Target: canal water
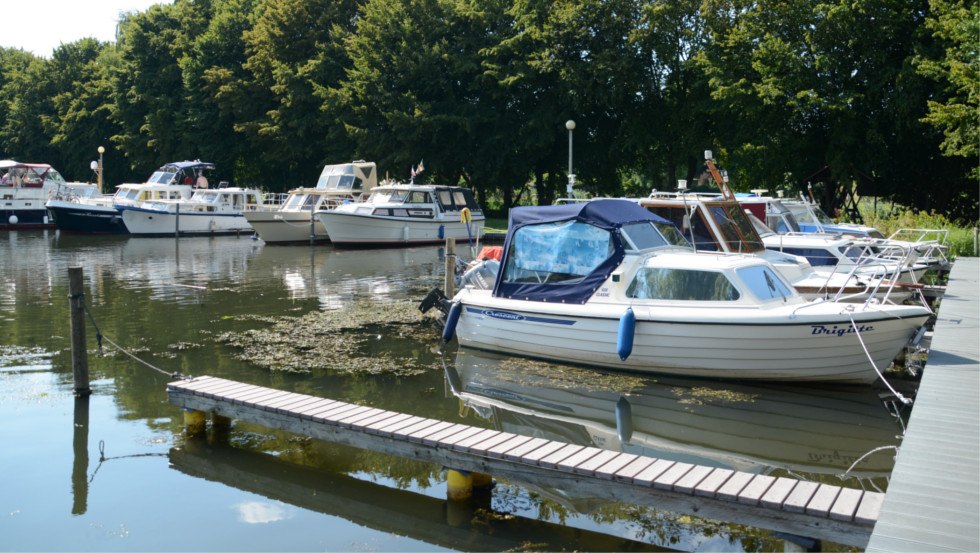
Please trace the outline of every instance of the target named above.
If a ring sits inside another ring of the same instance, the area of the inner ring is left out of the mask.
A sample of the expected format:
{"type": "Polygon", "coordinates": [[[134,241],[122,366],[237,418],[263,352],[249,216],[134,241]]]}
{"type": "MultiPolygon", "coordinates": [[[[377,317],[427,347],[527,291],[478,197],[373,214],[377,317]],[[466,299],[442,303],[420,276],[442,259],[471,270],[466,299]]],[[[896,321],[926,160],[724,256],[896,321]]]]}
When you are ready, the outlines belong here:
{"type": "Polygon", "coordinates": [[[438,324],[414,308],[429,290],[442,284],[445,259],[442,247],[342,251],[331,246],[270,246],[249,237],[173,238],[90,237],[25,231],[0,234],[0,511],[0,551],[346,551],[659,550],[782,550],[786,537],[753,528],[581,496],[575,489],[545,489],[499,480],[490,494],[465,507],[446,501],[445,469],[236,422],[225,440],[198,440],[185,436],[181,411],[168,403],[165,387],[177,375],[208,375],[451,421],[669,459],[884,491],[907,413],[880,398],[876,389],[814,386],[753,386],[613,373],[505,357],[440,344],[438,324]],[[83,267],[92,396],[76,401],[72,392],[67,273],[70,266],[83,267]]]}

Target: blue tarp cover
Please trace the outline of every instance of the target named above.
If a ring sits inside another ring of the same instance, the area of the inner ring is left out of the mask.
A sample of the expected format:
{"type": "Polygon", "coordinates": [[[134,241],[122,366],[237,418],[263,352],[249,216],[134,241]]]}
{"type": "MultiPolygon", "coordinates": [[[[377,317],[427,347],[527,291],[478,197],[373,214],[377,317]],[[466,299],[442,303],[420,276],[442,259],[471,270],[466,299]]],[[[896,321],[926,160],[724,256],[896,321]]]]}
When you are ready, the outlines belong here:
{"type": "Polygon", "coordinates": [[[619,230],[623,225],[645,221],[670,224],[667,220],[650,212],[636,203],[628,200],[607,199],[572,204],[532,207],[516,207],[511,209],[508,229],[501,266],[493,291],[495,297],[534,301],[584,304],[622,261],[625,255],[625,249],[619,230]],[[582,278],[559,282],[507,282],[507,267],[516,265],[510,259],[535,258],[540,260],[540,256],[515,250],[515,234],[522,228],[532,225],[555,225],[567,222],[583,223],[607,231],[608,241],[592,241],[600,250],[584,253],[586,258],[598,256],[605,259],[595,265],[594,269],[582,278]]]}

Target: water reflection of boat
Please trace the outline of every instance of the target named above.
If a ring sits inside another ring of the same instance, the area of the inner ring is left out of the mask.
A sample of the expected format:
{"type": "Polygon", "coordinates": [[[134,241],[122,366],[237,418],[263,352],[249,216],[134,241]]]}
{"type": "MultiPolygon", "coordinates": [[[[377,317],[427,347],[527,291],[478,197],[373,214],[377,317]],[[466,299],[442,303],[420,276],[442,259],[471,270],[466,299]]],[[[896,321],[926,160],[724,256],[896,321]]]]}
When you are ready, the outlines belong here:
{"type": "MultiPolygon", "coordinates": [[[[859,457],[880,446],[897,446],[901,425],[872,389],[855,389],[839,387],[721,384],[678,378],[660,378],[599,372],[568,366],[530,362],[460,347],[454,363],[447,363],[447,380],[464,405],[489,419],[501,430],[631,453],[766,474],[778,469],[800,473],[832,475],[844,473],[859,457]]],[[[887,476],[893,465],[893,450],[868,455],[849,474],[869,478],[887,476]]]]}

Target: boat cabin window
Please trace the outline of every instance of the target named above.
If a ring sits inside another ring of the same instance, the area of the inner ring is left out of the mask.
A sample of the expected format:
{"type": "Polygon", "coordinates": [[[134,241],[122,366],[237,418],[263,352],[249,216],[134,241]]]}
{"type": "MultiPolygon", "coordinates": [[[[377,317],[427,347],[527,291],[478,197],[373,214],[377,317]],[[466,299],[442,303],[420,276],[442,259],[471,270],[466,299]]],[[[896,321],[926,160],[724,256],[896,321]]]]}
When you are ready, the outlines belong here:
{"type": "Polygon", "coordinates": [[[758,265],[736,270],[736,273],[754,295],[761,300],[780,299],[784,300],[793,295],[792,288],[781,279],[770,267],[762,265],[758,265]]]}
{"type": "Polygon", "coordinates": [[[316,188],[321,189],[327,189],[350,190],[356,187],[360,189],[362,185],[359,178],[355,177],[353,165],[349,164],[342,164],[340,165],[326,166],[322,172],[317,182],[316,188]]]}
{"type": "Polygon", "coordinates": [[[626,293],[627,297],[639,299],[650,299],[680,301],[737,301],[740,296],[738,289],[732,284],[724,273],[711,271],[643,267],[638,270],[636,275],[628,287],[626,293]]]}
{"type": "Polygon", "coordinates": [[[164,171],[157,171],[152,174],[148,180],[148,182],[152,183],[163,184],[169,184],[174,180],[176,176],[176,172],[164,171]]]}
{"type": "Polygon", "coordinates": [[[475,214],[481,211],[470,190],[461,188],[456,188],[452,189],[439,189],[436,195],[442,211],[461,211],[464,207],[470,209],[471,213],[475,214]]]}
{"type": "Polygon", "coordinates": [[[293,211],[302,210],[306,208],[310,194],[293,194],[288,197],[283,207],[284,210],[293,211]]]}
{"type": "Polygon", "coordinates": [[[514,233],[503,277],[504,282],[520,283],[525,282],[553,283],[558,282],[576,282],[588,275],[607,259],[614,251],[611,232],[581,222],[567,221],[566,222],[531,225],[520,228],[514,233]]]}

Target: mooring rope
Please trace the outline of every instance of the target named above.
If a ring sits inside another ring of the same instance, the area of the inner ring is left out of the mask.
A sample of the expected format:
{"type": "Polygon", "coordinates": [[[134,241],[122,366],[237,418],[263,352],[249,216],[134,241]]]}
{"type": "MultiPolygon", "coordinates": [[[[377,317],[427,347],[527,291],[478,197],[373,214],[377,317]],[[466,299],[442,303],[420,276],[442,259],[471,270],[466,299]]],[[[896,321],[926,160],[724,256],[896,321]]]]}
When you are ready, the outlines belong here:
{"type": "Polygon", "coordinates": [[[900,400],[903,404],[908,405],[912,403],[911,399],[907,398],[893,388],[876,365],[864,342],[860,332],[854,320],[852,312],[848,311],[849,317],[858,339],[870,363],[882,381],[895,397],[900,400]]]}
{"type": "Polygon", "coordinates": [[[152,457],[156,456],[163,457],[169,455],[166,453],[151,453],[135,454],[112,457],[105,457],[105,445],[104,440],[100,440],[99,444],[100,458],[97,466],[89,479],[89,485],[93,482],[97,473],[105,461],[118,459],[142,457],[152,457]]]}
{"type": "Polygon", "coordinates": [[[132,359],[151,369],[175,379],[182,379],[186,378],[178,371],[170,372],[155,366],[139,358],[119,345],[103,334],[96,323],[94,318],[84,300],[84,294],[79,294],[77,298],[80,302],[89,319],[96,330],[96,334],[100,357],[102,354],[102,341],[103,339],[122,353],[128,356],[132,359]]]}
{"type": "Polygon", "coordinates": [[[884,446],[877,447],[867,452],[860,457],[852,463],[850,467],[846,470],[842,476],[843,478],[849,477],[849,473],[855,468],[855,466],[869,456],[879,451],[887,449],[894,449],[897,453],[899,448],[893,445],[888,445],[884,446]]]}

